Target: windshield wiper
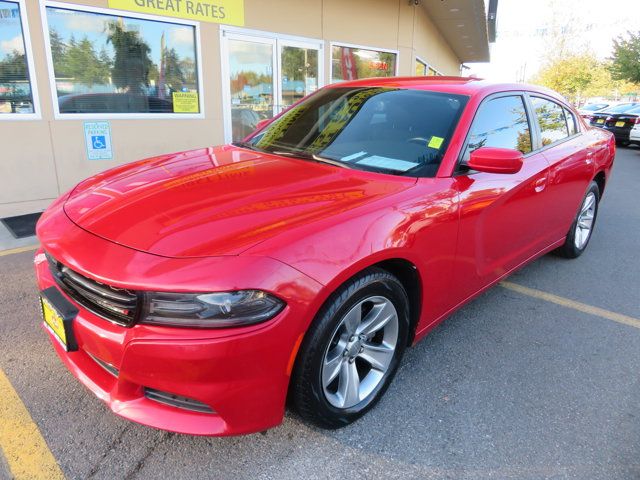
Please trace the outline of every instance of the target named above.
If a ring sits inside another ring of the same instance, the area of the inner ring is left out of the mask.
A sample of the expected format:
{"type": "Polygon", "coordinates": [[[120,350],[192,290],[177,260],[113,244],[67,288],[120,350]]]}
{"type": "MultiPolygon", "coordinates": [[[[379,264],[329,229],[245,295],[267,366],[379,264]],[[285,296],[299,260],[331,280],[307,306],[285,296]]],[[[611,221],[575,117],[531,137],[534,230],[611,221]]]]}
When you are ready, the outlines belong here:
{"type": "Polygon", "coordinates": [[[234,142],[232,142],[232,145],[251,150],[265,153],[265,151],[248,142],[238,141],[234,142]]]}
{"type": "Polygon", "coordinates": [[[292,151],[288,151],[275,150],[267,152],[272,154],[314,161],[321,163],[325,163],[344,168],[351,169],[352,167],[342,162],[323,157],[317,155],[304,152],[292,151]]]}

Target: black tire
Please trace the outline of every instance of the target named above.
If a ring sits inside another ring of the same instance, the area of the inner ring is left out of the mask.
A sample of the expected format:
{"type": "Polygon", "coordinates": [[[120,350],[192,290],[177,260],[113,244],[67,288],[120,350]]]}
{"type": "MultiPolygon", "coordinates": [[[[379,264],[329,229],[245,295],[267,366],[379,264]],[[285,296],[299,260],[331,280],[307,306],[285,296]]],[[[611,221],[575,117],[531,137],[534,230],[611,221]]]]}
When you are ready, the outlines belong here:
{"type": "Polygon", "coordinates": [[[580,204],[574,220],[568,233],[564,244],[555,251],[559,256],[571,259],[579,257],[586,249],[594,230],[598,212],[600,197],[600,193],[599,188],[596,182],[592,180],[580,204]],[[576,246],[577,225],[580,214],[586,199],[590,194],[595,195],[595,208],[592,225],[585,243],[580,247],[576,246]]]}
{"type": "Polygon", "coordinates": [[[318,313],[307,333],[301,346],[293,373],[290,393],[292,405],[303,419],[320,427],[331,429],[343,427],[357,420],[375,405],[383,395],[394,377],[408,343],[409,325],[409,301],[405,290],[397,278],[386,271],[378,268],[369,268],[343,284],[327,301],[318,313]],[[371,296],[382,296],[391,301],[396,310],[398,318],[398,336],[394,354],[386,372],[372,392],[358,403],[349,408],[337,408],[328,401],[322,383],[322,365],[331,342],[345,315],[356,305],[371,296]]]}

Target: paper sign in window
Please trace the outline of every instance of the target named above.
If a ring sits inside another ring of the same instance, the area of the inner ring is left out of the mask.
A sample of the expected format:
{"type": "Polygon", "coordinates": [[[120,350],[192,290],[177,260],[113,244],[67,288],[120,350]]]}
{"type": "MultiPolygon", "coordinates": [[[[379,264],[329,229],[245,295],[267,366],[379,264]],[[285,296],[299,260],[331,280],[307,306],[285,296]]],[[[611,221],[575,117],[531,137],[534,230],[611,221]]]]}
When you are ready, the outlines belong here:
{"type": "Polygon", "coordinates": [[[174,113],[199,113],[199,107],[198,92],[173,92],[173,109],[174,113]]]}

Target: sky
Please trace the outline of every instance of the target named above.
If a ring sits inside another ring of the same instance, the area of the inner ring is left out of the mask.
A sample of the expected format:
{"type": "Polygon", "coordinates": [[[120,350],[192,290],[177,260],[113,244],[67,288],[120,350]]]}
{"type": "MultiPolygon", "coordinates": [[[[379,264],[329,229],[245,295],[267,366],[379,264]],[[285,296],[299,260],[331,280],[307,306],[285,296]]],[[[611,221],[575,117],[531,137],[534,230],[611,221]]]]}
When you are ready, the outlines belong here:
{"type": "Polygon", "coordinates": [[[24,45],[22,37],[22,29],[17,8],[17,4],[3,1],[0,1],[0,60],[4,58],[6,55],[11,54],[15,51],[20,53],[24,53],[24,45]]]}
{"type": "Polygon", "coordinates": [[[491,63],[467,63],[471,69],[464,74],[475,74],[479,77],[501,82],[527,81],[541,68],[555,36],[563,36],[572,52],[592,52],[602,61],[611,55],[613,39],[629,30],[636,32],[640,31],[640,0],[498,0],[497,25],[497,35],[496,42],[490,46],[491,54],[491,63]]]}
{"type": "MultiPolygon", "coordinates": [[[[76,41],[82,40],[85,36],[92,42],[97,54],[103,47],[113,56],[113,47],[107,42],[106,23],[117,18],[113,16],[85,12],[81,12],[49,7],[46,12],[50,29],[55,29],[62,37],[64,42],[68,42],[73,33],[76,41]]],[[[175,48],[181,59],[188,58],[194,59],[195,47],[194,27],[170,23],[170,19],[166,22],[159,22],[135,19],[124,17],[127,28],[138,31],[151,49],[150,57],[155,64],[160,65],[160,38],[165,32],[166,48],[175,48]]]]}

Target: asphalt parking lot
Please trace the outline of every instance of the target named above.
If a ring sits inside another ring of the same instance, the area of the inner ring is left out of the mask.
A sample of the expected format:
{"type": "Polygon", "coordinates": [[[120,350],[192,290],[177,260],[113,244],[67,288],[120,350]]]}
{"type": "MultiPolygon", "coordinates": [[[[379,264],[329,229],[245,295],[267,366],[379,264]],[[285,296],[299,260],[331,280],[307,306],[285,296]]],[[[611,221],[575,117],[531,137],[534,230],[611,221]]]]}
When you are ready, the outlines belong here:
{"type": "MultiPolygon", "coordinates": [[[[619,149],[612,179],[606,192],[588,251],[576,261],[548,255],[510,277],[508,282],[534,289],[523,292],[503,287],[494,288],[444,322],[430,336],[408,352],[395,381],[377,408],[355,424],[338,431],[324,431],[307,426],[289,412],[282,426],[261,434],[231,438],[188,437],[154,430],[117,418],[70,375],[60,362],[40,327],[31,251],[0,256],[0,368],[26,408],[66,478],[276,479],[321,478],[448,478],[452,479],[521,478],[640,479],[640,234],[640,147],[619,149]],[[556,302],[541,297],[540,291],[556,295],[556,302]]],[[[23,461],[40,462],[26,444],[23,461]]],[[[10,399],[0,396],[0,418],[6,412],[10,399]]],[[[6,475],[8,460],[0,458],[0,478],[6,475]]]]}

